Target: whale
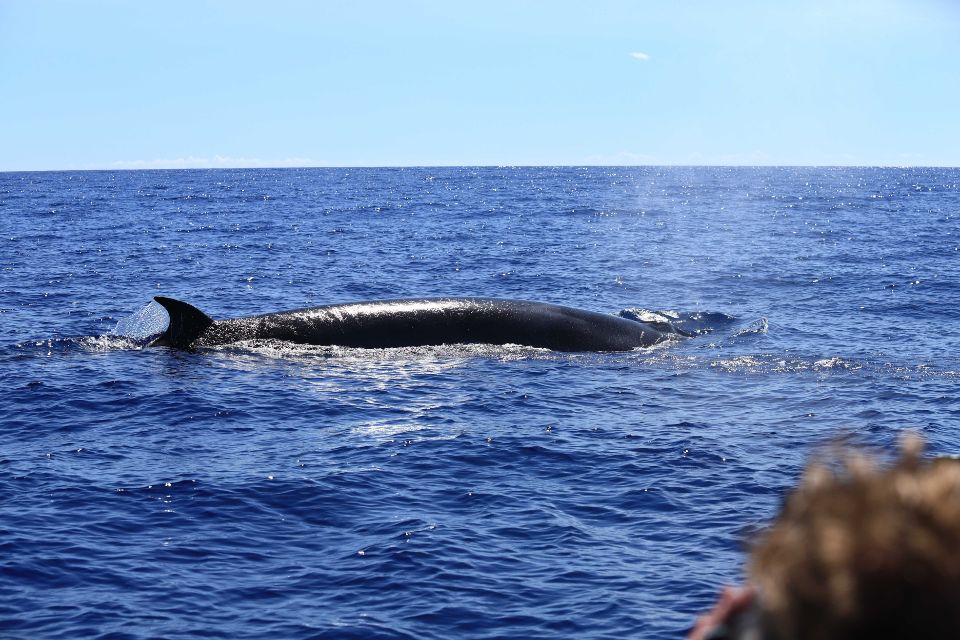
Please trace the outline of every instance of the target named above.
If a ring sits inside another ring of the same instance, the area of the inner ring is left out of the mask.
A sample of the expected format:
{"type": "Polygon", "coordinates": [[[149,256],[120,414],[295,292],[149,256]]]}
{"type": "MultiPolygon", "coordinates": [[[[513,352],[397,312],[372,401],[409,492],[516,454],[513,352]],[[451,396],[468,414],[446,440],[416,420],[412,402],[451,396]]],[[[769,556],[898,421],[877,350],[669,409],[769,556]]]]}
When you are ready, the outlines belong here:
{"type": "Polygon", "coordinates": [[[291,343],[366,348],[390,348],[464,344],[519,345],[565,352],[627,351],[676,339],[680,334],[652,323],[560,305],[522,300],[464,297],[377,300],[319,306],[216,321],[193,305],[168,297],[158,296],[153,299],[164,308],[169,318],[166,329],[149,344],[190,350],[261,339],[286,341],[291,343]]]}

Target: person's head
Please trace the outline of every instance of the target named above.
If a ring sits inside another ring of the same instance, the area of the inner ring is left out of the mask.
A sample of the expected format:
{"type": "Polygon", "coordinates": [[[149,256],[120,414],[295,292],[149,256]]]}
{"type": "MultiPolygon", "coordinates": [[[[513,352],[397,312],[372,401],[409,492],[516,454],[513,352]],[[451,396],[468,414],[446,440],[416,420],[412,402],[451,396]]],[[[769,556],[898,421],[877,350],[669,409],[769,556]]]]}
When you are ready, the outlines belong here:
{"type": "Polygon", "coordinates": [[[926,461],[920,458],[921,441],[915,437],[905,439],[901,458],[885,468],[864,455],[848,454],[833,464],[813,463],[769,530],[760,537],[751,554],[748,569],[752,584],[758,588],[761,623],[765,637],[774,640],[851,640],[882,637],[923,638],[960,637],[960,461],[948,459],[926,461]]]}

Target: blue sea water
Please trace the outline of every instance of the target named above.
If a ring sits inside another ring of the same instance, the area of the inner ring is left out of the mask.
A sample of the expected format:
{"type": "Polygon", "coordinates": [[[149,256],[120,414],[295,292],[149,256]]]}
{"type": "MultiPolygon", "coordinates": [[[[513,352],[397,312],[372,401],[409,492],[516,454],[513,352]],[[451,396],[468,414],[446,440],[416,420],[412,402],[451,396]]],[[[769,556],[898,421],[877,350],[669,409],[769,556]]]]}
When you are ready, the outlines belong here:
{"type": "Polygon", "coordinates": [[[723,583],[741,580],[746,541],[770,519],[816,447],[840,435],[889,450],[903,429],[922,433],[932,454],[960,452],[960,170],[924,168],[432,168],[0,173],[0,635],[6,638],[680,638],[723,583]],[[139,311],[155,294],[181,298],[219,319],[334,302],[382,298],[460,295],[532,299],[612,313],[631,308],[707,314],[710,333],[630,353],[565,354],[520,347],[465,346],[372,350],[252,342],[195,352],[146,347],[115,334],[117,323],[139,311]]]}

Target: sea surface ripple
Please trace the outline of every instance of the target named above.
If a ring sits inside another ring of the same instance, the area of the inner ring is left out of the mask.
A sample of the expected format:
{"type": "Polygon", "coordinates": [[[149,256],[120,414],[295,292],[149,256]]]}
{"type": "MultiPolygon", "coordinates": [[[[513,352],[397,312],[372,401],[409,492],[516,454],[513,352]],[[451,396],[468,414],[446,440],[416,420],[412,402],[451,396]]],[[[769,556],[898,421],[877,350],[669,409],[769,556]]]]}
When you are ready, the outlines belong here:
{"type": "Polygon", "coordinates": [[[741,580],[745,546],[772,516],[814,450],[838,436],[889,450],[905,428],[922,433],[932,454],[960,453],[960,170],[920,168],[446,168],[0,173],[0,635],[6,638],[680,638],[723,583],[741,580]],[[706,318],[700,336],[627,353],[562,354],[516,346],[454,346],[370,351],[257,341],[192,352],[148,347],[113,330],[157,295],[180,298],[219,319],[336,302],[399,297],[481,296],[538,300],[607,312],[669,311],[706,318]]]}

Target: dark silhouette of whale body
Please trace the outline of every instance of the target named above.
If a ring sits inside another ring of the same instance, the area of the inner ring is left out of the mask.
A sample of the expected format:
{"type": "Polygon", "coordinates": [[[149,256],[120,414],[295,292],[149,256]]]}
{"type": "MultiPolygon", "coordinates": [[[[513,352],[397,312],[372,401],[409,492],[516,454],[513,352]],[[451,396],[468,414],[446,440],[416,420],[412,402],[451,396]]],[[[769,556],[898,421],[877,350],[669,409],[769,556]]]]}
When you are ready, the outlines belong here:
{"type": "Polygon", "coordinates": [[[154,297],[170,316],[167,328],[151,345],[194,348],[228,344],[250,339],[272,339],[302,344],[373,348],[405,347],[450,344],[515,344],[561,351],[623,351],[650,346],[678,336],[662,331],[644,322],[563,306],[528,301],[481,298],[440,298],[387,300],[328,305],[226,320],[214,320],[195,307],[172,298],[154,297]]]}

